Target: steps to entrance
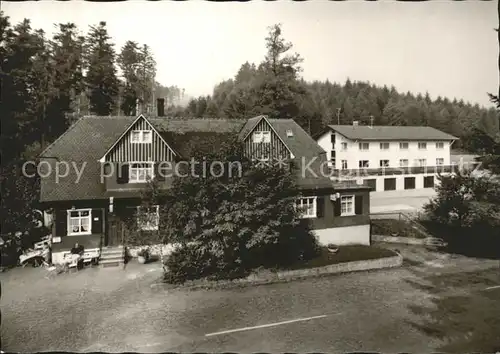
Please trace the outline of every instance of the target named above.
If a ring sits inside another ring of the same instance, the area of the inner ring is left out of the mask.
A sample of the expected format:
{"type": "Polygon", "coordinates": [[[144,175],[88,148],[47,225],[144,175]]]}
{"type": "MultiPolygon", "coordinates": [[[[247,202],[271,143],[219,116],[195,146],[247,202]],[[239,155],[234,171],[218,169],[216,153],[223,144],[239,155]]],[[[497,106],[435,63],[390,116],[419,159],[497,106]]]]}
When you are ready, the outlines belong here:
{"type": "Polygon", "coordinates": [[[103,267],[110,267],[123,265],[124,261],[124,246],[115,246],[113,247],[102,247],[101,254],[99,264],[103,267]]]}

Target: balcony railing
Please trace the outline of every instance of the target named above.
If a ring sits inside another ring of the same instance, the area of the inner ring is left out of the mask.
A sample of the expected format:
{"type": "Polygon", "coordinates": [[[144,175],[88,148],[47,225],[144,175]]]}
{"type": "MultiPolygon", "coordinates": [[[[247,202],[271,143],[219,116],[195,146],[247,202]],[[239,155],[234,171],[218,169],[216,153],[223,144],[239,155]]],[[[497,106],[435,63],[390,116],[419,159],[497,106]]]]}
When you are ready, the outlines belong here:
{"type": "Polygon", "coordinates": [[[418,166],[391,168],[392,167],[370,168],[346,169],[331,169],[329,174],[333,177],[360,177],[365,176],[388,175],[399,175],[418,174],[433,173],[431,174],[458,172],[467,169],[473,169],[478,163],[471,163],[466,166],[454,164],[452,165],[430,166],[418,166]]]}

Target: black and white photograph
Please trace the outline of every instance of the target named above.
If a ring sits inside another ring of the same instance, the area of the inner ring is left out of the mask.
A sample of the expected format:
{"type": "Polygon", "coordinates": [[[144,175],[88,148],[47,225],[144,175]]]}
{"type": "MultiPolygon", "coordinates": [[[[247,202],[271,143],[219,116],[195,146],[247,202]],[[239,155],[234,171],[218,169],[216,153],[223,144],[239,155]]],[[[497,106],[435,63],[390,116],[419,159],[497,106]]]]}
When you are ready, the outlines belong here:
{"type": "Polygon", "coordinates": [[[349,353],[356,352],[407,353],[500,353],[500,1],[492,1],[202,1],[2,1],[0,9],[1,228],[0,233],[1,353],[59,352],[216,353],[349,353]]]}

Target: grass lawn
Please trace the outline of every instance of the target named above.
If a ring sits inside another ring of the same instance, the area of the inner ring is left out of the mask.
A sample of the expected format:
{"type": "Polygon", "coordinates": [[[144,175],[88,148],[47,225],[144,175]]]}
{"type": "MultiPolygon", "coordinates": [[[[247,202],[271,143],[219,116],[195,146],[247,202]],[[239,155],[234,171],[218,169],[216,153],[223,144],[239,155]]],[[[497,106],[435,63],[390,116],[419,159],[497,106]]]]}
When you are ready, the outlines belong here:
{"type": "Polygon", "coordinates": [[[319,256],[308,261],[299,262],[287,269],[300,269],[321,267],[329,265],[347,262],[356,261],[376,259],[395,256],[397,254],[393,251],[388,249],[371,246],[357,245],[348,245],[344,246],[340,246],[337,252],[335,253],[330,252],[326,247],[321,247],[319,256]]]}
{"type": "Polygon", "coordinates": [[[427,237],[420,232],[414,229],[410,223],[406,221],[394,219],[375,219],[371,221],[372,225],[372,233],[376,235],[391,236],[407,237],[412,238],[417,238],[422,239],[427,237]]]}

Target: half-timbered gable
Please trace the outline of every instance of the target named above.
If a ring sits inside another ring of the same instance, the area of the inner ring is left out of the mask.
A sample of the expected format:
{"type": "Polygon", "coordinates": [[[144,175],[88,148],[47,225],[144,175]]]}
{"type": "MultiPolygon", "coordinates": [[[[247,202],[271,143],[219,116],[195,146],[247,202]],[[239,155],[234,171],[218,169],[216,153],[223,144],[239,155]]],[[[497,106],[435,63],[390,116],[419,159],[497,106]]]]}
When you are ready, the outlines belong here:
{"type": "Polygon", "coordinates": [[[284,143],[283,139],[274,128],[270,122],[265,116],[261,116],[248,121],[247,124],[243,129],[244,134],[242,138],[244,145],[245,152],[248,157],[262,161],[269,160],[283,160],[293,158],[295,157],[289,147],[284,143]]]}
{"type": "Polygon", "coordinates": [[[173,161],[175,156],[175,152],[166,142],[150,122],[141,115],[137,119],[106,153],[100,161],[105,162],[156,162],[173,161]]]}

